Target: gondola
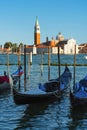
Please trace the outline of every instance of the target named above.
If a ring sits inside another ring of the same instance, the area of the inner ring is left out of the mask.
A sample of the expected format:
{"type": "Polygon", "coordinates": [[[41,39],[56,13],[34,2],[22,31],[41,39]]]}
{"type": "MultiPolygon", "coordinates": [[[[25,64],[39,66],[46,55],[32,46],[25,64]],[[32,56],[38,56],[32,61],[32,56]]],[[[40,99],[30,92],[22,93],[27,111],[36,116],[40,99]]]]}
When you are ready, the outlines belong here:
{"type": "Polygon", "coordinates": [[[79,107],[87,106],[87,76],[84,77],[84,78],[79,81],[79,82],[75,84],[72,91],[70,89],[70,97],[71,103],[73,107],[77,107],[81,106],[79,107]]]}
{"type": "Polygon", "coordinates": [[[72,77],[72,75],[68,67],[66,66],[64,71],[63,73],[59,78],[50,80],[47,82],[43,84],[39,84],[38,88],[36,89],[24,92],[18,92],[14,87],[13,90],[13,98],[15,103],[18,104],[31,104],[36,103],[53,101],[53,100],[61,98],[62,94],[69,85],[72,77]]]}
{"type": "Polygon", "coordinates": [[[10,75],[6,75],[6,72],[4,70],[4,75],[2,76],[0,76],[0,92],[1,92],[7,89],[7,90],[10,89],[11,84],[15,85],[18,81],[20,76],[23,74],[23,70],[21,66],[19,66],[17,70],[13,73],[12,73],[10,78],[10,75]],[[12,81],[9,79],[12,78],[12,81]],[[11,81],[11,82],[10,83],[10,81],[11,81]]]}

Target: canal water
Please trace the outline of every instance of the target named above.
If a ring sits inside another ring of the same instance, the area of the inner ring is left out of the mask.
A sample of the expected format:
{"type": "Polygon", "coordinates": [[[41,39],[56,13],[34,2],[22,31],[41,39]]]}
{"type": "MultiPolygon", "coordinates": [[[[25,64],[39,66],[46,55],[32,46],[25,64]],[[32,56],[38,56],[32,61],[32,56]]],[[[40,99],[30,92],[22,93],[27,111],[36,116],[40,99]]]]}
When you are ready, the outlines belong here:
{"type": "MultiPolygon", "coordinates": [[[[86,130],[87,128],[87,108],[84,108],[72,109],[70,101],[69,92],[71,86],[72,89],[73,83],[73,66],[69,66],[69,68],[72,73],[72,80],[70,85],[63,97],[61,99],[51,103],[50,104],[44,103],[29,105],[16,105],[14,102],[13,97],[11,91],[5,91],[4,93],[0,93],[0,130],[86,130]]],[[[48,79],[48,66],[46,65],[43,66],[43,68],[42,70],[40,65],[41,61],[41,56],[39,55],[33,55],[32,59],[33,61],[31,66],[29,70],[30,73],[28,73],[28,60],[29,58],[27,56],[27,73],[26,71],[27,79],[27,90],[36,88],[40,82],[43,83],[47,81],[48,79]],[[42,72],[40,71],[43,70],[42,72]]],[[[76,66],[76,82],[83,78],[87,73],[87,66],[76,66]]],[[[60,62],[62,63],[66,63],[71,64],[74,62],[74,56],[72,55],[60,55],[60,62]]],[[[50,69],[50,78],[52,79],[58,77],[58,66],[51,66],[50,69]]],[[[86,55],[80,54],[76,56],[76,62],[80,64],[87,64],[87,60],[83,57],[86,55]]],[[[15,64],[18,62],[18,58],[17,55],[9,55],[9,62],[13,64],[14,62],[15,64]]],[[[0,55],[0,64],[6,64],[7,62],[7,56],[5,55],[0,55]]],[[[57,55],[51,55],[51,63],[56,63],[58,62],[57,55]]],[[[7,70],[7,65],[0,65],[0,75],[3,75],[3,71],[6,70],[7,70]]],[[[14,72],[17,68],[17,65],[10,65],[9,67],[10,73],[14,72]]],[[[21,89],[23,92],[24,88],[24,74],[21,78],[21,89]]],[[[43,55],[43,63],[47,63],[48,61],[48,55],[43,55]]],[[[64,66],[62,66],[60,67],[61,71],[61,75],[64,70],[64,66]]],[[[21,56],[21,63],[23,63],[23,56],[21,56]]],[[[22,67],[24,68],[23,64],[22,67]]]]}

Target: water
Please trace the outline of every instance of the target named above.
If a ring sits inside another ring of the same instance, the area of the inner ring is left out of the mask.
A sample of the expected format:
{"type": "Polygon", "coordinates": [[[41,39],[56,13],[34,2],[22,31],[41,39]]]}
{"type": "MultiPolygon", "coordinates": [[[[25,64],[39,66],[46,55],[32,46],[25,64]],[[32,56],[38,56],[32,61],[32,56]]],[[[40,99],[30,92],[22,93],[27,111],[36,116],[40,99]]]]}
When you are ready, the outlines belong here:
{"type": "MultiPolygon", "coordinates": [[[[64,96],[59,100],[49,104],[45,103],[29,105],[19,105],[19,106],[14,103],[11,92],[9,91],[6,92],[2,94],[0,94],[0,130],[86,130],[87,126],[87,108],[80,109],[80,108],[76,110],[72,109],[71,107],[69,95],[69,89],[68,89],[64,96]]],[[[37,87],[39,82],[40,82],[44,83],[48,78],[48,66],[43,66],[43,74],[41,77],[40,65],[39,65],[41,62],[41,56],[39,55],[35,56],[34,54],[33,59],[33,64],[30,69],[30,72],[29,79],[27,79],[27,90],[36,88],[37,87]]],[[[77,66],[76,69],[76,81],[80,81],[78,80],[82,78],[87,74],[87,66],[77,66]]],[[[71,55],[65,55],[67,56],[61,55],[61,63],[73,63],[73,56],[71,55]]],[[[51,66],[51,73],[50,77],[52,78],[56,78],[58,75],[58,67],[56,66],[51,66]]],[[[82,63],[87,64],[87,60],[85,58],[84,60],[84,55],[77,55],[76,60],[77,58],[77,63],[82,63]]],[[[9,57],[10,63],[17,63],[17,59],[18,60],[16,55],[10,55],[9,57]]],[[[5,65],[0,65],[0,72],[1,76],[3,74],[3,70],[7,70],[7,66],[5,65]]],[[[0,55],[0,62],[2,63],[6,63],[6,55],[0,55]]],[[[52,55],[51,58],[51,62],[56,62],[57,64],[57,55],[52,55]]],[[[12,65],[14,66],[10,66],[10,73],[15,72],[13,71],[17,69],[17,65],[12,65]]],[[[22,75],[21,80],[21,88],[23,91],[24,87],[23,89],[24,80],[23,82],[24,77],[22,75]]],[[[43,58],[44,63],[47,63],[47,56],[46,54],[43,58]]],[[[73,75],[73,66],[69,66],[69,68],[73,75]]],[[[61,74],[64,70],[64,66],[61,66],[61,74]]],[[[71,88],[73,84],[73,78],[70,86],[71,88]]],[[[22,61],[20,62],[23,62],[23,55],[21,58],[22,61]]],[[[27,75],[28,77],[28,73],[27,71],[27,75]]]]}

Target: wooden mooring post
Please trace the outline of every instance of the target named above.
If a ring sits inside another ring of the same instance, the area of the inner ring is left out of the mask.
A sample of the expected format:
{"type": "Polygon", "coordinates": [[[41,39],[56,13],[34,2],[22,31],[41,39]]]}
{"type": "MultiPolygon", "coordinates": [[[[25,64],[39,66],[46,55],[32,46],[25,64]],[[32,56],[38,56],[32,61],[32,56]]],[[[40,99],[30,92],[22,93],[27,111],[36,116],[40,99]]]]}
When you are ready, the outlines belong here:
{"type": "Polygon", "coordinates": [[[48,80],[50,80],[50,45],[48,48],[48,80]]]}
{"type": "Polygon", "coordinates": [[[30,71],[32,63],[32,57],[31,53],[32,55],[31,51],[28,56],[28,78],[30,78],[30,71]]]}
{"type": "Polygon", "coordinates": [[[43,74],[43,51],[41,54],[41,63],[40,67],[41,77],[43,74]]]}
{"type": "MultiPolygon", "coordinates": [[[[20,51],[20,46],[19,44],[18,56],[18,67],[20,67],[21,63],[20,65],[21,60],[20,51]]],[[[20,75],[19,77],[19,86],[18,84],[20,90],[20,75]]],[[[19,72],[20,74],[20,70],[19,68],[19,72]]]]}
{"type": "Polygon", "coordinates": [[[58,75],[60,81],[60,49],[58,45],[58,75]]]}
{"type": "Polygon", "coordinates": [[[26,91],[26,45],[24,45],[24,91],[26,91]]]}
{"type": "Polygon", "coordinates": [[[30,65],[32,65],[32,52],[30,52],[30,60],[29,58],[30,62],[30,65]]]}
{"type": "Polygon", "coordinates": [[[74,71],[73,84],[73,88],[75,85],[75,80],[76,68],[76,46],[75,44],[74,51],[74,71]]]}
{"type": "Polygon", "coordinates": [[[7,51],[7,74],[8,76],[10,71],[9,68],[9,53],[7,51]]]}

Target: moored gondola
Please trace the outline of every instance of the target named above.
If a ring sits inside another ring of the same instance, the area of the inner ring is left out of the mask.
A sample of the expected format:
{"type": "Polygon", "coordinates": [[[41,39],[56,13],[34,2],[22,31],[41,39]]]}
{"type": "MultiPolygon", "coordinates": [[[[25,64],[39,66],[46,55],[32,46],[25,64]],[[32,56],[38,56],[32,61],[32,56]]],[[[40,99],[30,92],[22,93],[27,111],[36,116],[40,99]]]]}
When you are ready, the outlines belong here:
{"type": "Polygon", "coordinates": [[[82,106],[80,107],[84,106],[87,106],[87,76],[85,77],[77,83],[74,85],[73,90],[74,91],[70,91],[70,98],[72,106],[75,107],[82,106]]]}
{"type": "Polygon", "coordinates": [[[70,83],[72,76],[72,75],[68,67],[66,66],[64,71],[62,75],[61,74],[60,78],[50,80],[47,82],[43,84],[39,84],[38,88],[36,89],[24,92],[19,92],[13,88],[13,98],[15,103],[18,104],[27,104],[38,103],[42,102],[53,101],[53,100],[61,98],[63,92],[66,90],[70,83]]]}
{"type": "Polygon", "coordinates": [[[17,70],[13,73],[10,75],[6,75],[6,73],[5,71],[3,76],[0,76],[0,93],[1,93],[7,89],[7,90],[10,89],[11,84],[15,85],[18,81],[20,77],[23,73],[23,70],[21,66],[19,66],[17,70]],[[12,82],[10,82],[10,78],[12,78],[12,82]]]}

